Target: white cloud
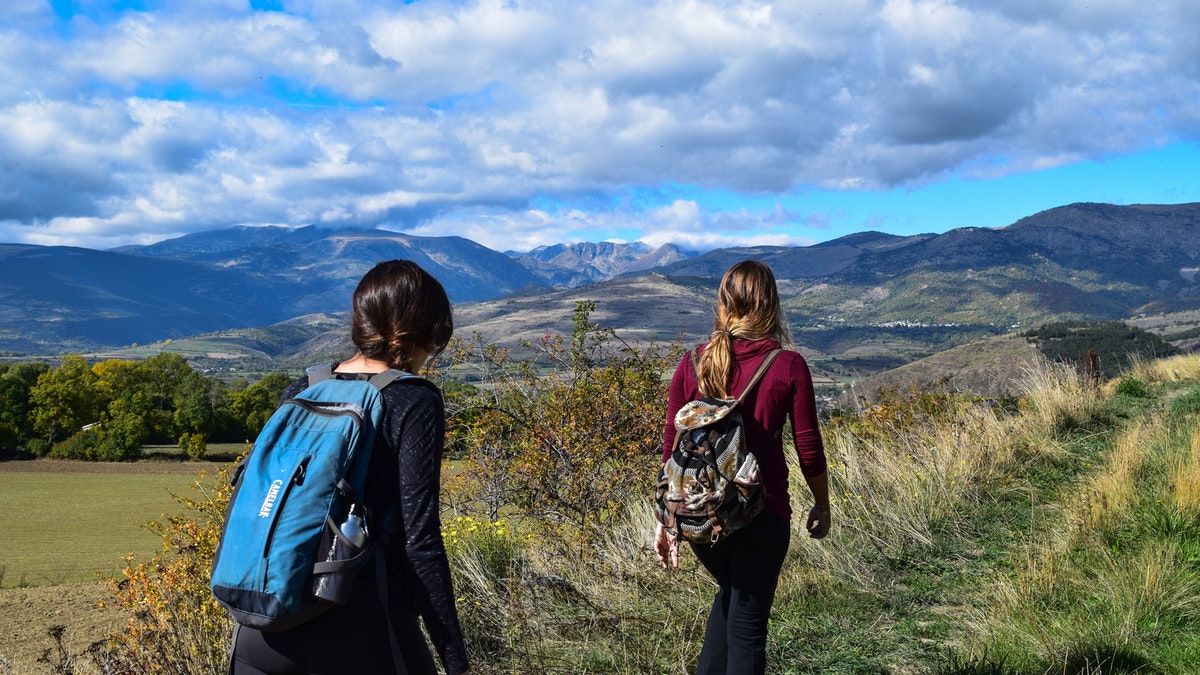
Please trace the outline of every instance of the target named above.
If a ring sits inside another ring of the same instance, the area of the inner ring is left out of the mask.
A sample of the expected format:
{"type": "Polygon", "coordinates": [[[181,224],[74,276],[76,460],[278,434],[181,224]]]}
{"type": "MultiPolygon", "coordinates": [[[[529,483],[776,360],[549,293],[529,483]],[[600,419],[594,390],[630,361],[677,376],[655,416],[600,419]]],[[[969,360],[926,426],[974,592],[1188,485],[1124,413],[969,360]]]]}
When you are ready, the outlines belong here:
{"type": "Polygon", "coordinates": [[[289,4],[290,13],[249,11],[243,3],[178,3],[160,10],[55,20],[43,4],[21,0],[0,11],[0,233],[13,241],[71,241],[103,246],[239,223],[383,225],[415,232],[457,234],[515,249],[549,242],[556,232],[641,232],[648,242],[679,236],[699,247],[735,241],[802,241],[796,230],[738,230],[739,225],[769,222],[774,214],[718,213],[678,204],[612,208],[605,200],[640,186],[679,184],[751,195],[918,186],[954,173],[983,178],[1136,151],[1179,139],[1200,140],[1200,6],[1190,0],[1163,1],[1152,10],[1132,1],[820,0],[800,4],[682,0],[581,3],[434,0],[410,5],[353,1],[289,4]],[[586,218],[548,223],[531,204],[546,197],[558,203],[601,203],[586,218]],[[687,230],[699,222],[731,229],[701,236],[687,230]]]}

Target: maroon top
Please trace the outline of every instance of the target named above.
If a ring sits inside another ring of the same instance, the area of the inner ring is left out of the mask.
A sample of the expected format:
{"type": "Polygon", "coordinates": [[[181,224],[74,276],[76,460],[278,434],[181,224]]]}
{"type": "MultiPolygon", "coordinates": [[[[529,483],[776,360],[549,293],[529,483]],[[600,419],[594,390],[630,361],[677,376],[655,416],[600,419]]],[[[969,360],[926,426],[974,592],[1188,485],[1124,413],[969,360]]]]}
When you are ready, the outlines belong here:
{"type": "MultiPolygon", "coordinates": [[[[803,476],[816,476],[826,471],[826,459],[818,426],[814,391],[807,363],[798,352],[784,350],[771,365],[757,386],[743,401],[743,417],[748,449],[756,456],[761,468],[765,493],[765,509],[790,518],[792,511],[788,494],[788,468],[783,451],[782,431],[789,415],[793,422],[795,447],[803,476]]],[[[671,380],[663,445],[663,461],[669,460],[676,433],[673,421],[676,413],[685,403],[702,397],[688,355],[684,355],[671,380]]],[[[728,388],[730,398],[738,395],[766,355],[781,345],[775,340],[749,341],[735,338],[732,343],[735,362],[728,388]]]]}

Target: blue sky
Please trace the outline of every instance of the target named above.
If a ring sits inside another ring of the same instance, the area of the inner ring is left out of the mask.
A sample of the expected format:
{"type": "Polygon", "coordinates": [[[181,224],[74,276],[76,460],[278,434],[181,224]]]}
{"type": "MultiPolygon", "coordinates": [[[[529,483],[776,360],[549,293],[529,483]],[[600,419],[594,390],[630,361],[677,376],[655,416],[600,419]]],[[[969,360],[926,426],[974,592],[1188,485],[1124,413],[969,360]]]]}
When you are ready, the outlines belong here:
{"type": "Polygon", "coordinates": [[[567,241],[638,240],[699,248],[753,244],[805,245],[865,230],[910,234],[967,226],[1000,227],[1041,210],[1082,200],[1120,204],[1200,202],[1200,4],[1190,0],[1055,0],[810,0],[784,3],[651,0],[566,3],[551,1],[183,0],[7,0],[0,9],[0,242],[111,248],[237,225],[376,227],[426,236],[460,235],[502,251],[567,241]]]}

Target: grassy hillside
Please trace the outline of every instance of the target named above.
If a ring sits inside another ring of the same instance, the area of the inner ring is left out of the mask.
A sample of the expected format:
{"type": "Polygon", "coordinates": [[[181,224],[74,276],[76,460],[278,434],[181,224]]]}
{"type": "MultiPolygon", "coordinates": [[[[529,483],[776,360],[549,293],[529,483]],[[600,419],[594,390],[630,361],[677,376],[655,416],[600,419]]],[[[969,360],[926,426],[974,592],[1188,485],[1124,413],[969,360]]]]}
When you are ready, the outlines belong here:
{"type": "Polygon", "coordinates": [[[1040,356],[1036,347],[1032,342],[1014,333],[973,342],[938,353],[863,379],[849,388],[846,394],[853,399],[864,397],[873,399],[877,390],[882,387],[893,386],[907,388],[914,385],[927,386],[937,383],[946,390],[964,392],[993,397],[1018,395],[1023,377],[1039,363],[1040,356]]]}
{"type": "Polygon", "coordinates": [[[881,401],[862,417],[835,422],[825,433],[832,457],[841,531],[827,542],[803,544],[788,595],[795,604],[779,613],[793,618],[795,629],[779,640],[781,663],[804,663],[792,672],[1101,673],[1189,673],[1200,652],[1195,630],[1200,614],[1200,561],[1195,554],[1196,513],[1192,466],[1200,467],[1195,423],[1200,397],[1200,359],[1194,356],[1150,363],[1102,390],[1082,383],[1072,370],[1044,366],[1029,370],[1020,382],[1020,410],[1009,414],[937,392],[906,392],[881,401]]]}

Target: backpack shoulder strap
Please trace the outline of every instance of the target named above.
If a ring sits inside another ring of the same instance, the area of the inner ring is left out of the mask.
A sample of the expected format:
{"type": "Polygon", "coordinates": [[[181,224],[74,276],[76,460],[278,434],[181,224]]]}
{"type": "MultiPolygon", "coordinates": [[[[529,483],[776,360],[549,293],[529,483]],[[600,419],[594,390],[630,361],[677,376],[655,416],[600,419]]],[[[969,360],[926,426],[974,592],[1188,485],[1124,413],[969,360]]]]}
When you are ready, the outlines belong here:
{"type": "Polygon", "coordinates": [[[749,393],[755,388],[767,371],[775,359],[783,350],[781,349],[775,349],[768,353],[764,358],[743,390],[737,398],[739,405],[749,393]]]}
{"type": "MultiPolygon", "coordinates": [[[[781,349],[775,349],[768,353],[764,358],[741,393],[736,398],[739,405],[745,397],[754,389],[765,374],[775,359],[783,350],[781,349]]],[[[694,376],[698,378],[699,366],[699,356],[697,350],[690,350],[688,353],[694,376]]]]}
{"type": "Polygon", "coordinates": [[[375,374],[368,379],[370,383],[381,391],[393,382],[402,379],[412,378],[421,379],[414,375],[397,369],[390,369],[375,374]]]}

